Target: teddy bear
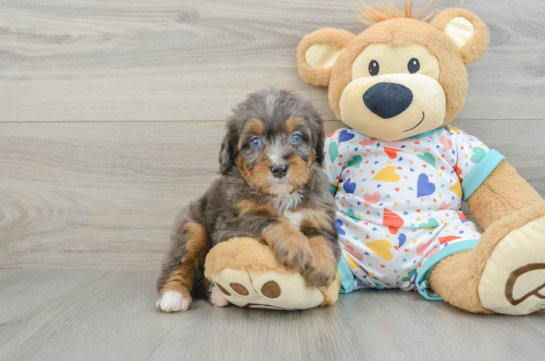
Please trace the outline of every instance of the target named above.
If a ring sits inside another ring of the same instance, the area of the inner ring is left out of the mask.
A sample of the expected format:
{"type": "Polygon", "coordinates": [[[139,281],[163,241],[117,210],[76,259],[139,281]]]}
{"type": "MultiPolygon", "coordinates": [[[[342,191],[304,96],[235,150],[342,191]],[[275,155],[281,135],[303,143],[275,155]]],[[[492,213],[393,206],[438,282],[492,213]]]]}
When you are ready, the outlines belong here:
{"type": "Polygon", "coordinates": [[[364,4],[361,20],[369,27],[358,35],[339,29],[320,29],[303,38],[297,50],[298,72],[305,81],[314,86],[328,86],[329,103],[337,118],[348,126],[328,135],[324,148],[326,172],[337,207],[336,223],[343,252],[338,267],[337,280],[330,286],[319,289],[308,287],[299,273],[278,264],[270,248],[256,240],[240,238],[219,244],[210,251],[205,264],[205,277],[222,284],[247,282],[252,294],[226,296],[228,301],[236,305],[267,304],[269,308],[302,309],[334,304],[338,293],[349,293],[363,288],[416,290],[427,300],[442,300],[456,307],[470,312],[521,315],[542,311],[545,307],[545,201],[496,150],[490,149],[476,137],[449,125],[463,107],[468,86],[467,66],[477,61],[486,53],[489,37],[486,25],[473,13],[464,9],[450,9],[439,12],[429,23],[431,16],[413,15],[412,2],[404,8],[400,10],[391,5],[375,10],[364,4]],[[483,234],[462,212],[461,201],[466,201],[483,234]]]}

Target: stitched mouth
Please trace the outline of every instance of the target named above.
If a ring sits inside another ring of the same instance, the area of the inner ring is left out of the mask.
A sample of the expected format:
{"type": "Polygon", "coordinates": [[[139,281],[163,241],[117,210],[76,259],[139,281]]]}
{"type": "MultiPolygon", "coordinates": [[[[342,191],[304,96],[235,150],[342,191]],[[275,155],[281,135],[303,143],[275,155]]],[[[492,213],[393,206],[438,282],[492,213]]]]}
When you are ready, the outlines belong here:
{"type": "Polygon", "coordinates": [[[412,130],[419,126],[423,121],[425,117],[425,115],[424,110],[423,112],[422,110],[423,116],[421,120],[418,124],[413,127],[409,129],[404,131],[405,132],[407,132],[412,130]]]}

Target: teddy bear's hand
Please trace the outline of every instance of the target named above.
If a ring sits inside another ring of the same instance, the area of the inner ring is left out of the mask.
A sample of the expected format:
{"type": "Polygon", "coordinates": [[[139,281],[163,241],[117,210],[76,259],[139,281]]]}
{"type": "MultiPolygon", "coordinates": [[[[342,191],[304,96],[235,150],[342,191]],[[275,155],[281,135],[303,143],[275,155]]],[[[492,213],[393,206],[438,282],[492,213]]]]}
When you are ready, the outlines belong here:
{"type": "Polygon", "coordinates": [[[307,237],[289,225],[280,225],[265,229],[262,236],[267,243],[272,248],[276,258],[280,264],[292,269],[298,272],[303,273],[310,265],[313,260],[313,254],[307,237]]]}
{"type": "Polygon", "coordinates": [[[310,238],[309,241],[313,255],[313,261],[303,274],[307,284],[314,287],[328,286],[335,280],[337,273],[337,263],[333,253],[326,240],[321,237],[310,238]]]}
{"type": "Polygon", "coordinates": [[[336,302],[340,286],[340,274],[329,287],[310,287],[300,273],[279,264],[271,247],[260,240],[242,237],[232,239],[218,244],[211,249],[206,258],[205,265],[205,275],[223,295],[219,295],[214,290],[212,296],[218,298],[224,303],[223,299],[233,304],[241,307],[279,309],[285,310],[302,309],[331,305],[336,302]]]}

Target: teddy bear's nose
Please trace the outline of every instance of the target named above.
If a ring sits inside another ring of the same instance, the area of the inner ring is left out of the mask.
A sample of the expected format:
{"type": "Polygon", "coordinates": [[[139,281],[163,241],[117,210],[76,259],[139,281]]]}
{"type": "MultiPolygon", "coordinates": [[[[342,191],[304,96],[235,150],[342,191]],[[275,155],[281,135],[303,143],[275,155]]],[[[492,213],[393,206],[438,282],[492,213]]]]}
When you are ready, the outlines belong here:
{"type": "Polygon", "coordinates": [[[374,85],[365,92],[363,96],[363,100],[368,109],[382,118],[387,119],[399,115],[409,107],[413,99],[412,91],[408,88],[400,84],[392,83],[382,82],[374,85]]]}

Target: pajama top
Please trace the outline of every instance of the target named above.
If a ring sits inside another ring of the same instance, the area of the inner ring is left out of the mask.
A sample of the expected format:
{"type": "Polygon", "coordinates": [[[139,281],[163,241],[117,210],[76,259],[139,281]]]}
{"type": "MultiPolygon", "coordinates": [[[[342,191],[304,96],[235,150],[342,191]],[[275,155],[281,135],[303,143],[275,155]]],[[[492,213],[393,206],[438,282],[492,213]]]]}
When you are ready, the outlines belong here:
{"type": "Polygon", "coordinates": [[[496,150],[490,150],[478,139],[456,128],[446,126],[400,141],[386,142],[371,138],[349,128],[339,129],[326,137],[324,166],[337,207],[336,221],[342,253],[339,269],[341,273],[342,292],[348,292],[358,288],[369,287],[381,289],[388,288],[415,289],[416,280],[425,263],[432,259],[431,265],[456,251],[473,248],[480,237],[475,225],[466,219],[461,210],[462,200],[467,200],[504,158],[496,150]]]}

